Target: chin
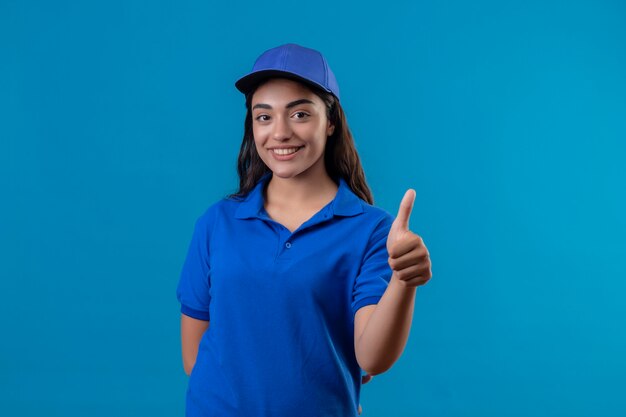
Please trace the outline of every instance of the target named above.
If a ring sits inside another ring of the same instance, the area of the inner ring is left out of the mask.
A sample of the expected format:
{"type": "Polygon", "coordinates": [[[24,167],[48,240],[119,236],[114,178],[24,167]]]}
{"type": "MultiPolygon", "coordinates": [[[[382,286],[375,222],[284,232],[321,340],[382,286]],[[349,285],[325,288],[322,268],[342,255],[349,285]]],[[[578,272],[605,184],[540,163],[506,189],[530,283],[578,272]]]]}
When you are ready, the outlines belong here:
{"type": "Polygon", "coordinates": [[[300,173],[292,170],[275,170],[270,167],[271,172],[272,170],[273,175],[282,178],[292,178],[298,175],[300,173]]]}

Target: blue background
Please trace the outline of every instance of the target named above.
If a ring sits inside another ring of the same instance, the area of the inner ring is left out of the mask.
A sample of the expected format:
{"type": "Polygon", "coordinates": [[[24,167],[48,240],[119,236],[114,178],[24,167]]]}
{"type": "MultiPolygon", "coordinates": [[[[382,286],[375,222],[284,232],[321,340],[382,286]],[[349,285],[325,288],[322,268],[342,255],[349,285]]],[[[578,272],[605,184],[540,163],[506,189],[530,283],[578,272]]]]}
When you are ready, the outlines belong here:
{"type": "Polygon", "coordinates": [[[339,80],[343,102],[376,204],[394,214],[407,187],[418,191],[409,227],[423,238],[431,254],[433,279],[417,292],[414,320],[406,351],[390,371],[374,378],[362,391],[363,416],[622,416],[626,414],[626,219],[626,3],[619,1],[532,1],[329,2],[75,1],[38,2],[2,0],[0,7],[0,275],[0,414],[28,416],[183,416],[187,377],[181,368],[179,306],[174,293],[195,220],[209,204],[237,189],[236,160],[243,132],[244,100],[232,83],[249,70],[260,52],[289,41],[322,50],[339,80]]]}

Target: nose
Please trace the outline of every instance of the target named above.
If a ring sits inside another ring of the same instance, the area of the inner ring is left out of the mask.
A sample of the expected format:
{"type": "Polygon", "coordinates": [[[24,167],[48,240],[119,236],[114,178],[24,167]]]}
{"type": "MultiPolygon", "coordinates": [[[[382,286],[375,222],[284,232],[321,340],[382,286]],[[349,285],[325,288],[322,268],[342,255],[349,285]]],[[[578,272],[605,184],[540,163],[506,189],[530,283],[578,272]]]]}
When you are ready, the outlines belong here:
{"type": "Polygon", "coordinates": [[[274,120],[272,135],[273,139],[281,141],[290,138],[292,134],[292,131],[288,121],[281,117],[276,117],[274,120]]]}

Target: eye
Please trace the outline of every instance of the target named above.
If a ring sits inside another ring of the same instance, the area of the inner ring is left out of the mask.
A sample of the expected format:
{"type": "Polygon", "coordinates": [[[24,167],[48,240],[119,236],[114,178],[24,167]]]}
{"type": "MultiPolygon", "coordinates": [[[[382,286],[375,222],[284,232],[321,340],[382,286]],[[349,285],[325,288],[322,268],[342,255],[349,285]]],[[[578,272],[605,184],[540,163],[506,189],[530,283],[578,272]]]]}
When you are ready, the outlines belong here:
{"type": "Polygon", "coordinates": [[[268,117],[267,115],[263,114],[258,116],[254,119],[260,121],[265,121],[268,119],[260,119],[264,117],[268,117]]]}
{"type": "Polygon", "coordinates": [[[295,117],[298,119],[302,119],[308,116],[309,116],[308,113],[301,111],[294,113],[294,115],[302,115],[302,117],[295,117]]]}

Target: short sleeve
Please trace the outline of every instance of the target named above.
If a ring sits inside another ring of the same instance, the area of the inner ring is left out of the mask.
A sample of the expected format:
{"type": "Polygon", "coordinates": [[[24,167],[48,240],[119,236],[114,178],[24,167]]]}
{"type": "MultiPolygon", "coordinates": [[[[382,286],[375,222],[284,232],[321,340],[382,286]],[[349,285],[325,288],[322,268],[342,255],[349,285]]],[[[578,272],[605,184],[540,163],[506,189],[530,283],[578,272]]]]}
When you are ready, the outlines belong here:
{"type": "Polygon", "coordinates": [[[357,276],[353,288],[352,309],[353,317],[362,306],[373,304],[377,304],[387,288],[392,275],[392,270],[388,263],[388,252],[386,247],[387,237],[394,219],[390,214],[385,212],[384,216],[379,222],[371,235],[357,276]]]}
{"type": "Polygon", "coordinates": [[[187,252],[186,258],[181,271],[177,288],[177,298],[181,305],[181,312],[186,315],[201,320],[210,321],[209,308],[211,299],[210,294],[210,276],[208,223],[206,213],[196,220],[192,237],[187,252]]]}

